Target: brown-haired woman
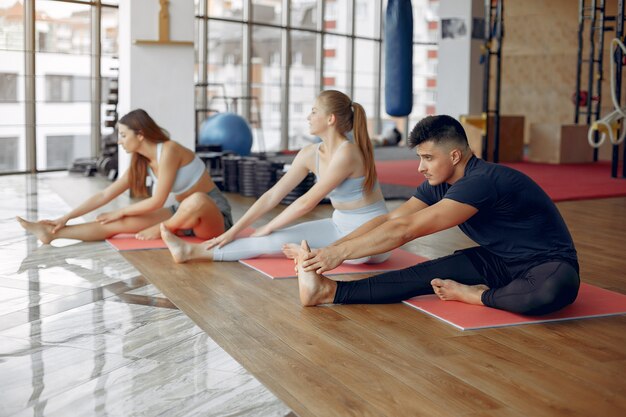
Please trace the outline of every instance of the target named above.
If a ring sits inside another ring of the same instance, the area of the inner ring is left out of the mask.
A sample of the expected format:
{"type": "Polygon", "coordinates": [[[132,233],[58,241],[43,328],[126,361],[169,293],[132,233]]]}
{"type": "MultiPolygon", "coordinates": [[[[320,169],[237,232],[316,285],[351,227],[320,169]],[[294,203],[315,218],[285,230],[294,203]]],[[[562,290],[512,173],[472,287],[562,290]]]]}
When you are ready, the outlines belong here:
{"type": "MultiPolygon", "coordinates": [[[[311,134],[321,137],[322,143],[305,146],[296,156],[290,168],[274,187],[261,196],[232,228],[218,237],[200,244],[188,244],[169,232],[166,224],[161,228],[163,237],[176,261],[183,262],[193,259],[202,259],[220,261],[230,261],[283,252],[290,257],[296,256],[300,246],[292,244],[305,238],[312,247],[324,247],[340,239],[364,223],[387,212],[383,196],[377,182],[372,146],[367,130],[365,110],[340,91],[328,90],[319,95],[308,118],[311,134]],[[266,225],[256,230],[252,237],[234,240],[238,233],[272,209],[307,176],[309,172],[314,172],[317,177],[316,184],[266,225]],[[312,210],[328,195],[335,210],[332,218],[302,223],[289,227],[285,227],[312,210]],[[346,136],[349,131],[353,131],[354,143],[350,142],[346,136]]],[[[349,262],[356,263],[368,262],[373,263],[385,261],[389,255],[382,254],[349,262]]]]}
{"type": "Polygon", "coordinates": [[[57,238],[77,239],[84,241],[99,241],[120,233],[136,233],[135,238],[144,240],[160,238],[159,223],[163,222],[172,231],[191,231],[200,238],[207,239],[222,235],[232,224],[230,205],[215,185],[207,171],[204,163],[190,150],[170,139],[165,131],[141,108],[130,112],[121,118],[118,124],[118,142],[127,152],[132,154],[130,168],[112,184],[104,190],[92,196],[76,208],[58,219],[30,222],[18,217],[20,224],[45,244],[57,238]],[[67,221],[98,209],[129,189],[136,196],[146,198],[125,208],[99,214],[94,222],[66,226],[67,221]],[[146,178],[149,174],[154,182],[152,195],[148,197],[146,178]],[[170,207],[163,207],[170,193],[174,193],[177,203],[170,207]]]}

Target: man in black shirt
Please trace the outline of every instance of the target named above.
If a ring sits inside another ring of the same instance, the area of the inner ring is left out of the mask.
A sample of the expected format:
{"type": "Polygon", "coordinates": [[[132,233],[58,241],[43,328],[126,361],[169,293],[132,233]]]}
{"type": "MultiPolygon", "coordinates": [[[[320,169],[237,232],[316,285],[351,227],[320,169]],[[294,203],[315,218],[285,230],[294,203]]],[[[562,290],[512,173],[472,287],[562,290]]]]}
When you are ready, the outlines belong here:
{"type": "Polygon", "coordinates": [[[521,172],[476,158],[470,150],[465,132],[459,122],[448,116],[430,116],[417,123],[407,142],[416,149],[420,160],[419,170],[428,180],[417,188],[414,197],[390,213],[376,218],[328,247],[310,251],[305,241],[298,260],[298,266],[301,302],[305,305],[329,303],[390,303],[433,292],[444,300],[455,300],[525,314],[544,314],[558,310],[572,303],[576,298],[580,282],[576,251],[570,234],[556,206],[537,184],[521,172]],[[389,272],[359,281],[335,282],[319,274],[337,267],[342,261],[386,252],[414,239],[453,227],[457,226],[480,246],[457,251],[451,255],[419,264],[403,270],[389,272]]]}

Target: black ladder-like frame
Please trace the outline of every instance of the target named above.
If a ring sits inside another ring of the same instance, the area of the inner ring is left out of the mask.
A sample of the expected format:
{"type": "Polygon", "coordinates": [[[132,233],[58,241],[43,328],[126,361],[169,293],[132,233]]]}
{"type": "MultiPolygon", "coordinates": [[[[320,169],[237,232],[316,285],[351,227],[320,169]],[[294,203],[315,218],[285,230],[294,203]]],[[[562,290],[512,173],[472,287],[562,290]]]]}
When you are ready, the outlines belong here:
{"type": "Polygon", "coordinates": [[[488,161],[489,153],[489,143],[490,115],[494,120],[494,146],[492,162],[499,163],[500,125],[500,114],[502,46],[504,34],[503,19],[503,0],[485,0],[485,42],[483,48],[484,57],[483,62],[484,68],[483,91],[483,115],[485,126],[483,130],[482,143],[482,158],[488,161]],[[494,56],[496,60],[495,77],[495,100],[494,107],[490,109],[491,59],[494,56]]]}

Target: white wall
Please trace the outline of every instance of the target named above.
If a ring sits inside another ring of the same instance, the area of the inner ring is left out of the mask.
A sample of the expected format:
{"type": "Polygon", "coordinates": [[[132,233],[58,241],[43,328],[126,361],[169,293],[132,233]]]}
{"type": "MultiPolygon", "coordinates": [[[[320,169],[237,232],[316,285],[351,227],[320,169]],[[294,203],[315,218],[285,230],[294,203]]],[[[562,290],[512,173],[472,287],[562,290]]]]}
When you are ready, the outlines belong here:
{"type": "MultiPolygon", "coordinates": [[[[194,125],[194,45],[146,45],[134,44],[136,40],[158,40],[159,2],[154,0],[120,0],[119,9],[119,97],[118,110],[120,117],[129,111],[138,108],[143,108],[154,118],[157,123],[168,131],[173,139],[191,149],[195,150],[194,125]]],[[[170,26],[170,40],[175,41],[194,41],[194,2],[189,0],[169,0],[170,26]]],[[[120,173],[129,166],[130,159],[120,147],[120,173]]]]}

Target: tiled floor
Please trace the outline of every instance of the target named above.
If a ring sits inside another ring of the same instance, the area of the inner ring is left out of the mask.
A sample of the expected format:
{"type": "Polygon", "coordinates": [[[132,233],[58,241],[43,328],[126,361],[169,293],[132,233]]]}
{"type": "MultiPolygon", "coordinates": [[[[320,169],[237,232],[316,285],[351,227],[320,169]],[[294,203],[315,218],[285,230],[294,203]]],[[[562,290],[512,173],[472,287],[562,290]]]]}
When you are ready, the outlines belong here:
{"type": "Polygon", "coordinates": [[[50,245],[43,245],[25,234],[13,217],[17,215],[30,219],[56,218],[70,208],[60,195],[80,195],[81,200],[102,185],[101,181],[57,173],[41,175],[0,176],[0,334],[0,416],[281,416],[292,415],[289,409],[225,352],[106,243],[81,243],[59,240],[50,245]]]}

